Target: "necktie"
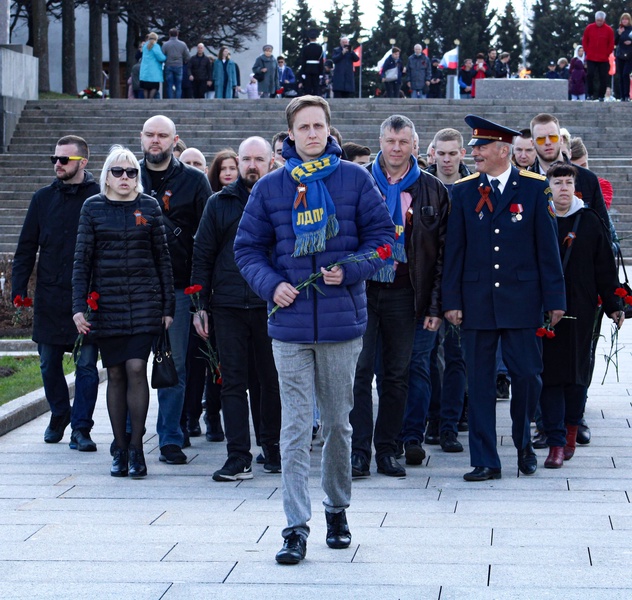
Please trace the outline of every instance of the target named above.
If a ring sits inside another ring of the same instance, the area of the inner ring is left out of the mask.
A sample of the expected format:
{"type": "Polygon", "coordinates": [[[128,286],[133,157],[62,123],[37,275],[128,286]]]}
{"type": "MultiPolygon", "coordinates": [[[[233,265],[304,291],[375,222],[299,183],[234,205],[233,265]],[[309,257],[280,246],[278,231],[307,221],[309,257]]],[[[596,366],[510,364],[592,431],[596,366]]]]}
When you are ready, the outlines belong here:
{"type": "Polygon", "coordinates": [[[501,193],[499,187],[500,183],[498,179],[492,179],[490,182],[494,198],[498,201],[501,197],[501,193]]]}

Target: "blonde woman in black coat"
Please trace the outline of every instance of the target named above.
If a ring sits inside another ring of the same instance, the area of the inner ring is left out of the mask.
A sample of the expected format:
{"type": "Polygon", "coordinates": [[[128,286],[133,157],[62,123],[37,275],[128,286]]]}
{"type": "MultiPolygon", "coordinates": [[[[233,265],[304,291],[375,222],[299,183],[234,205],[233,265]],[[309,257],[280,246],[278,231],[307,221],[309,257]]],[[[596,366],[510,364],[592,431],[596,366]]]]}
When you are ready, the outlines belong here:
{"type": "Polygon", "coordinates": [[[142,440],[149,403],[149,389],[147,379],[147,362],[153,341],[160,332],[163,324],[167,327],[171,324],[175,306],[172,270],[160,208],[156,200],[142,193],[139,163],[131,151],[120,146],[114,146],[107,157],[100,177],[101,193],[86,200],[81,212],[73,269],[73,319],[80,334],[91,334],[98,342],[103,363],[108,373],[107,404],[115,440],[111,475],[117,477],[127,476],[139,478],[147,475],[142,440]],[[85,318],[87,298],[91,292],[98,292],[98,309],[85,318]],[[126,438],[126,423],[128,411],[132,424],[131,441],[126,438]]]}

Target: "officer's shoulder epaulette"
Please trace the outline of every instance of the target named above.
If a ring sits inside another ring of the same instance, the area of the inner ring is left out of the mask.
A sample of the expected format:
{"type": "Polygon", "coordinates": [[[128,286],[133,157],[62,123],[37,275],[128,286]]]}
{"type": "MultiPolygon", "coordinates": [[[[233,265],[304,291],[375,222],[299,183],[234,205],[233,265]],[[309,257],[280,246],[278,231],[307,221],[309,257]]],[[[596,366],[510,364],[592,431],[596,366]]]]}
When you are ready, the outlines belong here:
{"type": "Polygon", "coordinates": [[[480,176],[480,172],[477,172],[472,174],[458,180],[454,183],[457,184],[461,183],[478,178],[480,176]]]}
{"type": "Polygon", "coordinates": [[[529,171],[523,169],[519,171],[519,175],[522,176],[531,178],[536,179],[542,181],[546,180],[545,176],[538,173],[533,172],[529,171]]]}

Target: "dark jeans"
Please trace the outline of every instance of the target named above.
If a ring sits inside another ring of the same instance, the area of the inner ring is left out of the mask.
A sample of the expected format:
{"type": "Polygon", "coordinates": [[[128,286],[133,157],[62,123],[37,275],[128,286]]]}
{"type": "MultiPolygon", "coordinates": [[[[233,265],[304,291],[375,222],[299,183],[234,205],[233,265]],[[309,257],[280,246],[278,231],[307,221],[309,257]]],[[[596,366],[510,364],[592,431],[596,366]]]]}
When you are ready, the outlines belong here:
{"type": "Polygon", "coordinates": [[[442,326],[444,330],[443,346],[444,350],[444,360],[445,364],[442,382],[440,415],[441,419],[441,431],[451,431],[458,434],[458,425],[463,409],[466,387],[466,372],[464,354],[464,345],[461,332],[444,321],[442,326]]]}
{"type": "Polygon", "coordinates": [[[306,74],[303,84],[304,93],[311,95],[320,95],[320,83],[319,85],[320,78],[318,74],[306,74]]]}
{"type": "Polygon", "coordinates": [[[629,101],[630,99],[629,95],[630,91],[630,75],[632,72],[632,60],[624,60],[616,59],[616,67],[619,78],[619,83],[620,99],[623,101],[629,101]]]}
{"type": "Polygon", "coordinates": [[[424,329],[424,319],[420,318],[417,322],[412,353],[410,362],[409,377],[409,388],[403,424],[400,437],[404,443],[412,440],[423,441],[426,423],[432,390],[430,367],[430,359],[438,332],[424,329]]]}
{"type": "Polygon", "coordinates": [[[594,99],[603,99],[605,95],[606,89],[609,85],[610,81],[609,68],[609,62],[602,62],[588,61],[587,59],[587,88],[588,96],[594,99]]]}
{"type": "Polygon", "coordinates": [[[278,444],[280,435],[281,417],[281,409],[278,377],[272,352],[271,342],[267,332],[267,310],[263,308],[247,309],[223,307],[217,307],[212,310],[221,365],[222,377],[221,403],[223,413],[228,455],[240,455],[251,460],[250,447],[251,449],[247,390],[249,385],[249,366],[248,353],[250,344],[254,349],[254,361],[261,388],[261,414],[260,435],[262,446],[278,444]]]}
{"type": "Polygon", "coordinates": [[[193,96],[195,98],[200,99],[204,98],[207,91],[207,80],[195,80],[192,82],[193,96]]]}
{"type": "MultiPolygon", "coordinates": [[[[71,423],[72,429],[84,429],[91,430],[94,424],[92,418],[97,398],[99,381],[98,371],[96,365],[98,354],[98,348],[96,344],[84,343],[76,366],[75,379],[75,395],[72,408],[71,423]]],[[[69,392],[63,369],[64,352],[68,350],[66,346],[45,344],[39,343],[38,347],[41,373],[46,396],[53,416],[60,416],[70,410],[69,392]]]]}
{"type": "Polygon", "coordinates": [[[350,421],[353,428],[352,451],[369,460],[371,456],[371,443],[374,438],[376,457],[396,455],[397,439],[401,430],[408,393],[409,367],[415,333],[414,296],[412,288],[390,289],[369,284],[367,291],[368,311],[367,329],[363,337],[363,347],[358,360],[354,385],[354,407],[350,415],[350,421]],[[373,416],[372,387],[378,331],[382,340],[383,376],[374,435],[373,416]]]}
{"type": "Polygon", "coordinates": [[[391,82],[385,82],[386,96],[389,98],[399,98],[399,91],[400,85],[396,80],[391,82]]]}
{"type": "Polygon", "coordinates": [[[578,425],[583,415],[587,393],[587,387],[575,384],[565,384],[567,385],[547,386],[543,387],[540,399],[544,429],[547,435],[547,442],[550,447],[557,446],[565,446],[566,429],[564,424],[578,425]]]}

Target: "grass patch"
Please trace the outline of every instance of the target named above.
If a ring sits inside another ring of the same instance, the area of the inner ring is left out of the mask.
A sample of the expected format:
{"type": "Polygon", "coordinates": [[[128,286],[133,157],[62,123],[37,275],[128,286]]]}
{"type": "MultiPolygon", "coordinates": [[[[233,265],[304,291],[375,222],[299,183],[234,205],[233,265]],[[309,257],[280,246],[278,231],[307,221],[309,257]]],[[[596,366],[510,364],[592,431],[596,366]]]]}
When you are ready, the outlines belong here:
{"type": "MultiPolygon", "coordinates": [[[[0,358],[0,405],[33,391],[42,387],[42,382],[39,364],[39,356],[5,356],[0,358]]],[[[68,374],[74,371],[74,365],[73,361],[63,360],[64,373],[68,374]]]]}

